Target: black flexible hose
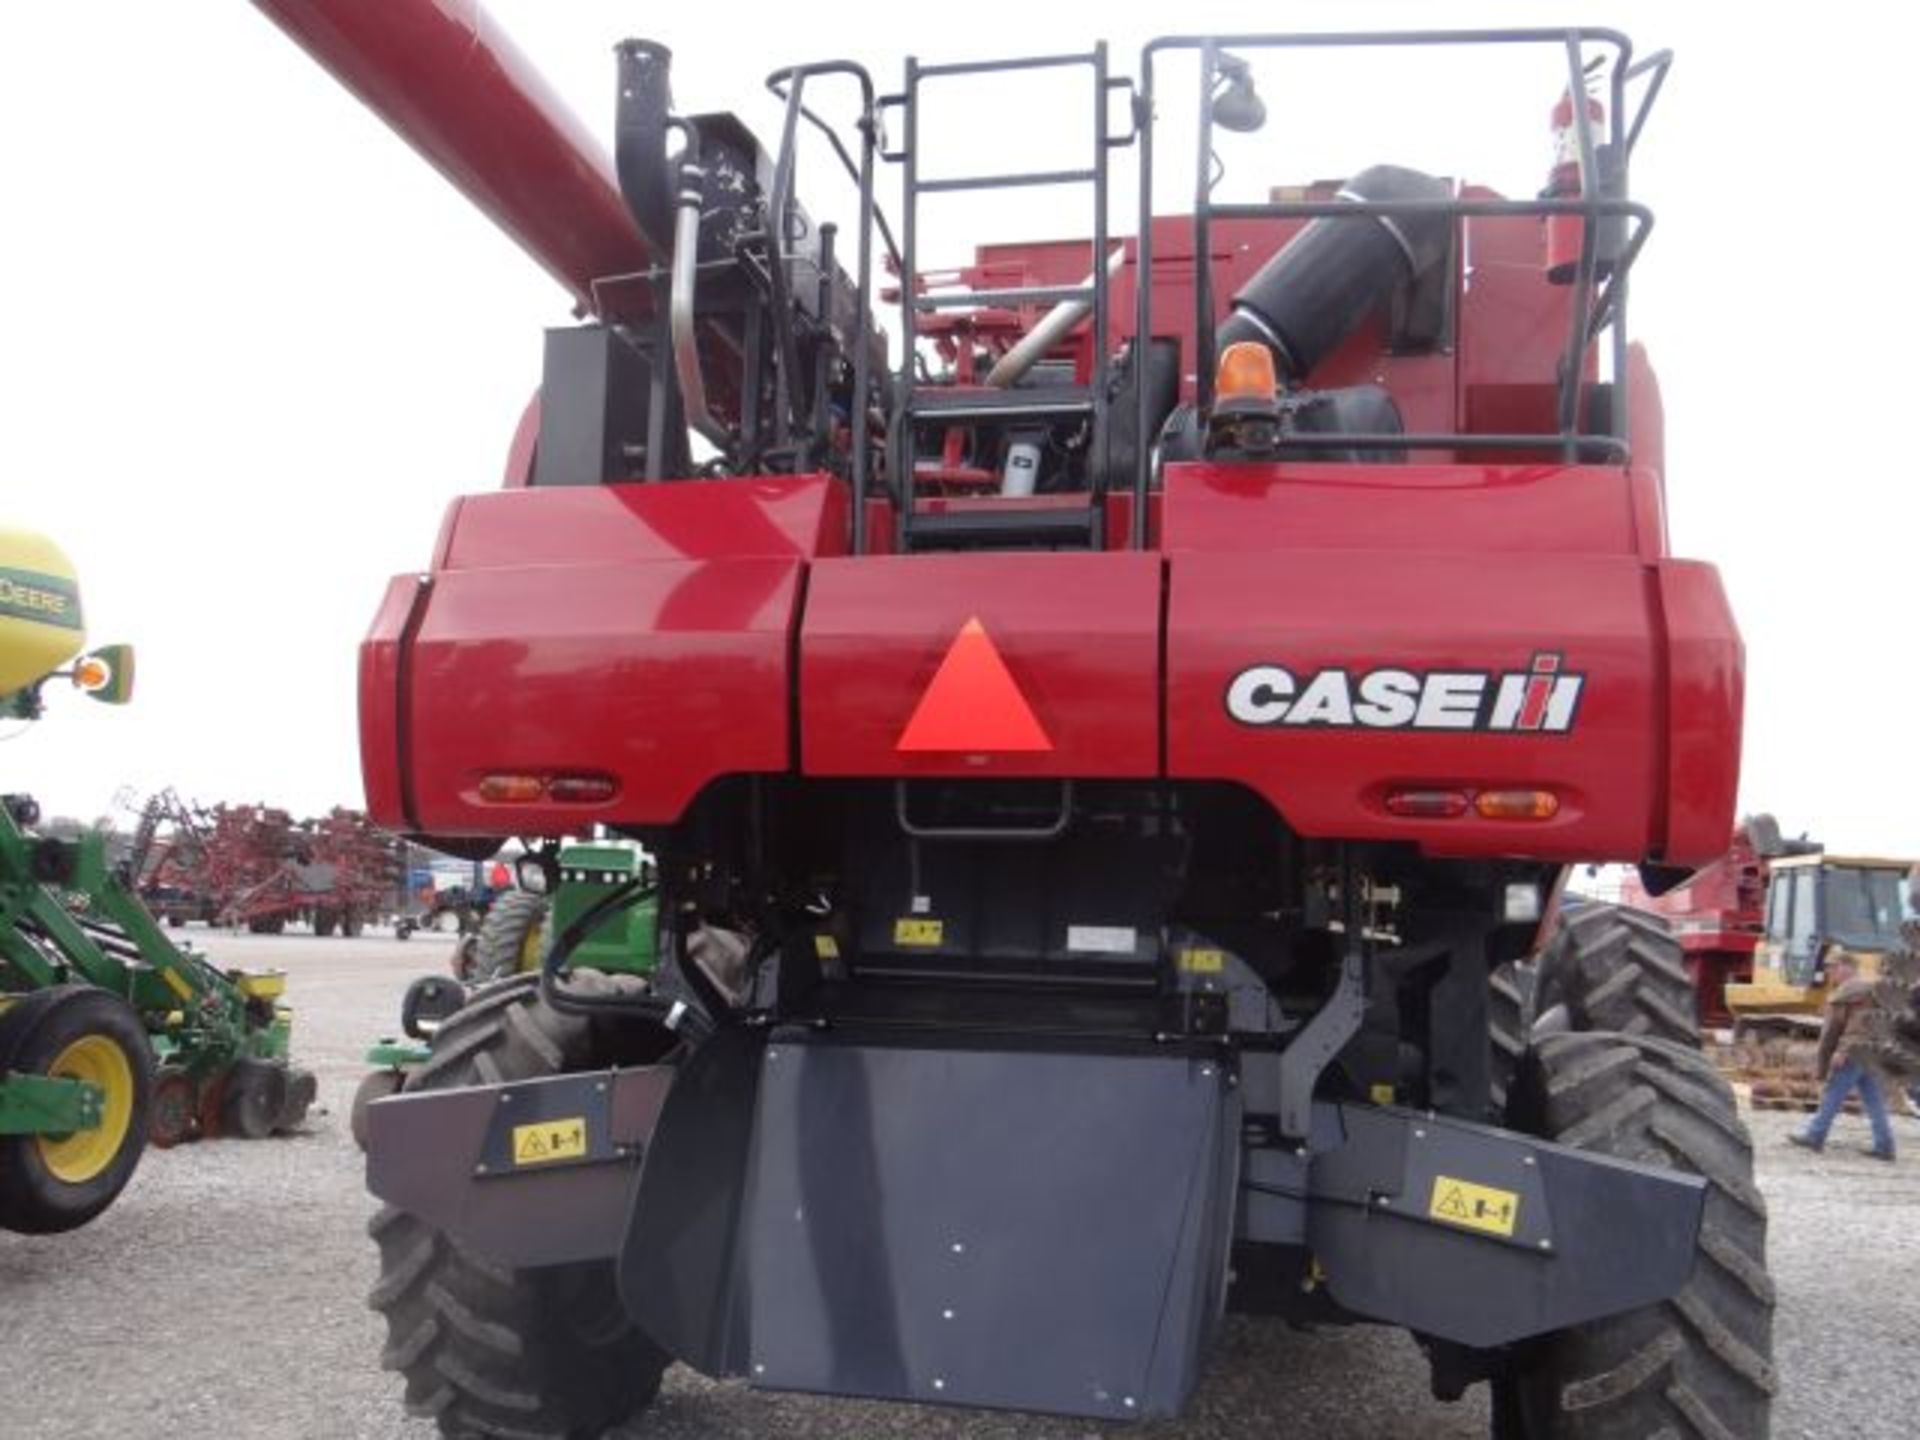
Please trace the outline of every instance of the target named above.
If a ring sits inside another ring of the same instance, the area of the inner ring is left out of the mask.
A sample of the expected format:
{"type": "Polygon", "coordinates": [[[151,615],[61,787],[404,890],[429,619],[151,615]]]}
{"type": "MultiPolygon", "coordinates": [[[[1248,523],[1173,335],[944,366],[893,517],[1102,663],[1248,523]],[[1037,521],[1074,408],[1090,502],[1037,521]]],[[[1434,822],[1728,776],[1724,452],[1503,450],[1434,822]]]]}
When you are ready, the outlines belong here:
{"type": "Polygon", "coordinates": [[[543,1000],[561,1013],[592,1016],[613,1013],[642,1016],[664,1022],[675,1003],[658,996],[609,996],[588,998],[571,991],[563,982],[572,955],[585,938],[605,920],[659,893],[657,883],[646,876],[637,876],[602,896],[559,934],[541,963],[540,990],[543,1000]]]}

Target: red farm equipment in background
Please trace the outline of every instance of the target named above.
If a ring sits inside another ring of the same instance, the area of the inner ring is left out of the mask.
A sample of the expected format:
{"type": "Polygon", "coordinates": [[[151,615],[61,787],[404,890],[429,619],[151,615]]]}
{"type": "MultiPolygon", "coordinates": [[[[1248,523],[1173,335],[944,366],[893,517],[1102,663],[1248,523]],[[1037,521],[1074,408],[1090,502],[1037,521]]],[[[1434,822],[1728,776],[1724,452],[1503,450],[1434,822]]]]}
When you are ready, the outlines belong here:
{"type": "Polygon", "coordinates": [[[374,820],[445,847],[529,838],[518,874],[568,914],[538,963],[443,1022],[405,1090],[366,1111],[389,1360],[446,1433],[598,1433],[646,1405],[671,1361],[771,1388],[1135,1420],[1181,1409],[1228,1310],[1307,1323],[1388,1322],[1416,1334],[1442,1396],[1488,1381],[1508,1440],[1596,1433],[1766,1435],[1772,1302],[1748,1144],[1729,1091],[1700,1055],[1679,949],[1656,919],[1600,905],[1572,912],[1539,962],[1540,1026],[1511,1006],[1499,973],[1534,949],[1569,864],[1629,861],[1662,887],[1724,852],[1737,780],[1744,657],[1715,571],[1668,548],[1659,389],[1626,328],[1627,280],[1652,218],[1628,193],[1629,158],[1668,65],[1608,29],[1166,38],[1116,74],[1106,50],[907,66],[892,94],[849,59],[782,68],[767,79],[782,116],[770,151],[734,113],[676,111],[663,45],[621,43],[611,160],[478,7],[441,0],[257,2],[564,284],[582,322],[547,333],[541,386],[498,489],[453,501],[426,571],[393,579],[359,656],[362,768],[374,820]],[[1541,90],[1512,97],[1516,125],[1570,94],[1543,197],[1519,200],[1389,163],[1304,187],[1263,122],[1255,65],[1329,68],[1392,46],[1442,63],[1465,45],[1543,56],[1541,90]],[[1079,234],[927,260],[929,198],[981,205],[1062,186],[1088,199],[1079,234]],[[1052,85],[1059,105],[1019,133],[1086,144],[1070,161],[933,162],[932,116],[1001,114],[1011,84],[1052,85]],[[654,862],[584,904],[557,841],[595,826],[641,843],[654,862]],[[832,180],[858,197],[842,225],[818,223],[798,197],[832,180]],[[1155,190],[1156,154],[1199,159],[1189,202],[1155,190]],[[1120,166],[1136,180],[1132,232],[1110,230],[1120,166]],[[884,334],[873,272],[881,249],[899,282],[884,334]],[[977,106],[924,104],[970,83],[977,106]]]}
{"type": "Polygon", "coordinates": [[[1726,985],[1753,979],[1755,951],[1764,932],[1770,875],[1767,862],[1779,856],[1818,853],[1819,846],[1803,840],[1784,840],[1770,814],[1745,818],[1734,830],[1726,855],[1695,872],[1684,884],[1655,895],[1635,877],[1628,877],[1623,895],[1624,903],[1664,917],[1679,942],[1694,990],[1700,1024],[1717,1029],[1731,1028],[1735,1020],[1726,1003],[1726,985]]]}
{"type": "Polygon", "coordinates": [[[255,934],[279,934],[290,923],[306,923],[319,935],[358,935],[366,924],[389,917],[400,904],[403,864],[399,842],[358,811],[336,806],[323,818],[296,823],[287,811],[261,804],[194,807],[168,789],[151,798],[143,809],[132,848],[130,870],[137,878],[140,898],[157,917],[176,925],[192,919],[219,926],[243,926],[255,934]]]}

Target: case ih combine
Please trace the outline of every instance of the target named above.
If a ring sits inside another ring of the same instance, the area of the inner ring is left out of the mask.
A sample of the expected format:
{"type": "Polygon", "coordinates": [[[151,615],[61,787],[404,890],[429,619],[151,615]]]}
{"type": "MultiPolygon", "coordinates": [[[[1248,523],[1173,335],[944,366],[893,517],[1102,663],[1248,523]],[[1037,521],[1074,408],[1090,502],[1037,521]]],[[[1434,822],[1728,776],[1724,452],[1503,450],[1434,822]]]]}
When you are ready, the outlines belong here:
{"type": "Polygon", "coordinates": [[[622,44],[611,162],[475,6],[260,0],[262,8],[495,219],[574,296],[584,323],[548,333],[543,381],[498,489],[453,503],[426,573],[394,580],[361,653],[360,718],[368,799],[377,822],[435,838],[558,837],[596,823],[643,841],[659,863],[560,929],[538,974],[500,982],[443,1025],[404,1093],[369,1111],[388,1363],[447,1434],[590,1434],[646,1405],[670,1361],[771,1388],[1133,1419],[1181,1410],[1226,1310],[1411,1330],[1446,1397],[1490,1380],[1503,1435],[1765,1435],[1772,1379],[1763,1210],[1730,1094],[1684,1033],[1686,976],[1659,926],[1601,909],[1568,926],[1541,962],[1542,1016],[1525,1032],[1492,999],[1497,968],[1530,950],[1568,863],[1629,860],[1673,871],[1719,856],[1733,820],[1743,656],[1715,571],[1667,551],[1658,389],[1625,328],[1628,273],[1652,220],[1628,195],[1629,157],[1666,66],[1611,30],[1165,38],[1117,75],[1106,51],[907,68],[892,95],[844,60],[770,76],[785,117],[770,151],[734,115],[673,111],[664,47],[622,44]],[[1260,202],[1154,209],[1156,154],[1214,155],[1287,183],[1261,122],[1250,62],[1355,60],[1401,45],[1442,62],[1460,44],[1534,48],[1559,67],[1554,92],[1514,97],[1515,123],[1538,122],[1564,86],[1546,196],[1518,201],[1388,164],[1260,202]],[[1018,73],[1077,97],[1090,147],[1075,169],[981,175],[923,165],[927,94],[1018,73]],[[966,272],[926,271],[924,198],[1073,185],[1091,202],[1080,239],[984,248],[966,272]],[[594,927],[653,902],[655,946],[575,961],[594,927]],[[860,197],[843,231],[814,223],[798,197],[843,175],[860,197]],[[898,297],[883,338],[873,259],[897,238],[898,297]],[[1120,165],[1140,197],[1131,235],[1107,229],[1120,165]]]}

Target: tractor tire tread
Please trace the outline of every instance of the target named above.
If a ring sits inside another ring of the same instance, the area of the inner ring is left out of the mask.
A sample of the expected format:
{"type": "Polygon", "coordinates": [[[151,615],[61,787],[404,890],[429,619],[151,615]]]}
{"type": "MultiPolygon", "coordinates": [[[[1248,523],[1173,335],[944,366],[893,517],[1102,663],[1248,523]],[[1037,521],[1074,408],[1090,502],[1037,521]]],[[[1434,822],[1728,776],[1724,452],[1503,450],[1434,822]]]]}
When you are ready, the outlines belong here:
{"type": "Polygon", "coordinates": [[[147,1146],[156,1069],[146,1029],[135,1010],[111,991],[86,984],[63,984],[29,992],[0,1015],[0,1076],[11,1070],[45,1075],[70,1044],[83,1039],[104,1038],[117,1046],[128,1064],[130,1085],[125,1136],[95,1174],[78,1181],[63,1180],[49,1168],[41,1149],[41,1137],[30,1134],[0,1135],[0,1230],[43,1236],[68,1232],[90,1222],[114,1203],[130,1181],[147,1146]]]}
{"type": "Polygon", "coordinates": [[[549,909],[549,897],[524,890],[514,889],[500,894],[490,907],[476,934],[472,966],[467,978],[472,982],[484,982],[520,974],[524,946],[529,937],[544,921],[549,909]]]}
{"type": "Polygon", "coordinates": [[[1569,1029],[1576,1032],[1610,1032],[1644,1036],[1698,1046],[1697,999],[1677,940],[1661,917],[1622,906],[1589,903],[1565,915],[1538,960],[1538,1012],[1543,1015],[1556,1007],[1565,1008],[1569,1029]]]}
{"type": "Polygon", "coordinates": [[[1764,1440],[1777,1377],[1771,1356],[1775,1289],[1765,1265],[1766,1206],[1752,1178],[1753,1152],[1729,1087],[1691,1046],[1626,1032],[1559,1033],[1538,1038],[1518,1084],[1523,1109],[1530,1102],[1537,1132],[1557,1143],[1699,1176],[1708,1183],[1696,1264],[1684,1288],[1665,1302],[1544,1336],[1518,1380],[1529,1440],[1599,1440],[1604,1437],[1670,1434],[1688,1440],[1764,1440]]]}
{"type": "Polygon", "coordinates": [[[1496,1114],[1504,1111],[1512,1080],[1525,1053],[1528,1028],[1527,1010],[1528,1000],[1516,962],[1508,962],[1495,969],[1489,978],[1488,1015],[1490,1045],[1489,1097],[1496,1114]]]}
{"type": "MultiPolygon", "coordinates": [[[[473,1252],[426,1222],[395,1207],[384,1207],[368,1224],[381,1256],[381,1274],[369,1301],[386,1319],[388,1334],[381,1363],[404,1377],[409,1412],[431,1416],[447,1437],[492,1436],[564,1440],[599,1435],[650,1403],[670,1358],[626,1318],[615,1291],[612,1266],[604,1262],[518,1271],[473,1252]]],[[[540,996],[538,976],[526,973],[486,987],[435,1034],[430,1055],[406,1080],[405,1092],[537,1078],[583,1067],[592,1054],[588,1022],[553,1011],[540,996]]]]}

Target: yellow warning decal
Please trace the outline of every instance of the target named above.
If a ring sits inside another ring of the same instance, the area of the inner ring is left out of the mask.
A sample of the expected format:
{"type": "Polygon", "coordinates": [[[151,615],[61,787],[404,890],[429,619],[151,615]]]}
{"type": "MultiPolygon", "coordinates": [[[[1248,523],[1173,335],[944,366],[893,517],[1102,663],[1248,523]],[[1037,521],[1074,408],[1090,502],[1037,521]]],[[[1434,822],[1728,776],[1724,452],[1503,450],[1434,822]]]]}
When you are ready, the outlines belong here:
{"type": "Polygon", "coordinates": [[[1438,1174],[1433,1183],[1428,1213],[1431,1218],[1491,1234],[1512,1236],[1516,1228],[1520,1199],[1519,1193],[1438,1174]]]}
{"type": "Polygon", "coordinates": [[[832,934],[816,933],[814,937],[814,945],[817,958],[824,960],[838,960],[840,956],[837,940],[832,934]]]}
{"type": "Polygon", "coordinates": [[[1395,1087],[1392,1083],[1376,1082],[1369,1087],[1369,1097],[1375,1105],[1386,1106],[1394,1104],[1397,1097],[1395,1087]]]}
{"type": "Polygon", "coordinates": [[[519,1166],[584,1157],[588,1151],[586,1118],[579,1116],[515,1126],[512,1131],[512,1147],[513,1163],[519,1166]]]}
{"type": "Polygon", "coordinates": [[[903,917],[896,920],[894,931],[894,944],[905,946],[937,947],[943,943],[944,925],[942,919],[903,917]]]}
{"type": "Polygon", "coordinates": [[[1181,971],[1192,974],[1218,974],[1224,970],[1224,952],[1216,948],[1186,948],[1179,951],[1178,962],[1181,971]]]}

